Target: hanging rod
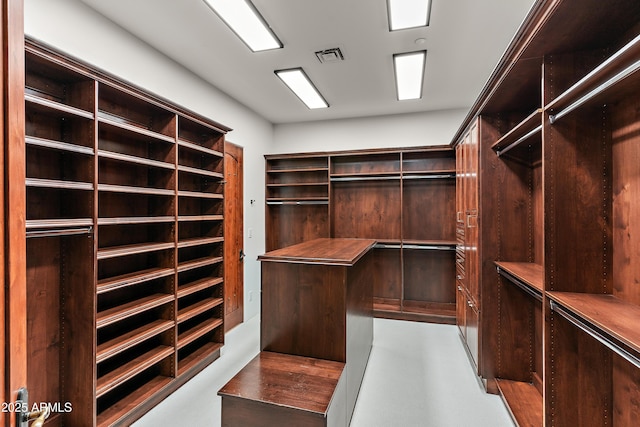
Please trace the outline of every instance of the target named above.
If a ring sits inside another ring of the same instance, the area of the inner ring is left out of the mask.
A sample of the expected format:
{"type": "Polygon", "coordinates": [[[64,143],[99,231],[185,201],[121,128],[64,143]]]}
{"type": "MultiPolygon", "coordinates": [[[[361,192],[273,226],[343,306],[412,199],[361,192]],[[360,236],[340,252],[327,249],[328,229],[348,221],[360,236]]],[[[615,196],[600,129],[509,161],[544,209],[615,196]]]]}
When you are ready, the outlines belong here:
{"type": "Polygon", "coordinates": [[[327,201],[267,201],[266,204],[269,205],[327,205],[330,203],[327,201]]]}
{"type": "Polygon", "coordinates": [[[540,125],[518,139],[503,149],[502,150],[498,150],[497,153],[498,157],[499,157],[506,153],[534,135],[542,130],[542,125],[540,125]]]}
{"type": "Polygon", "coordinates": [[[399,244],[392,244],[380,243],[376,243],[374,247],[376,249],[401,249],[402,246],[399,244]]]}
{"type": "Polygon", "coordinates": [[[437,245],[431,245],[427,244],[423,245],[417,244],[408,244],[403,246],[404,249],[423,250],[433,250],[450,251],[454,251],[456,250],[455,246],[437,245]]]}
{"type": "MultiPolygon", "coordinates": [[[[640,60],[639,60],[616,75],[601,84],[565,108],[555,115],[549,114],[549,120],[552,125],[560,118],[568,114],[593,98],[629,76],[640,69],[640,60]]],[[[590,73],[587,77],[588,77],[592,74],[590,73]]],[[[579,81],[574,87],[578,85],[579,81]]]]}
{"type": "Polygon", "coordinates": [[[496,267],[498,274],[508,279],[509,280],[525,292],[540,302],[542,302],[542,294],[532,287],[507,271],[496,265],[496,267]]]}
{"type": "Polygon", "coordinates": [[[454,178],[456,177],[455,173],[450,173],[452,174],[444,174],[422,175],[405,175],[404,174],[403,179],[409,180],[418,179],[443,179],[454,178]]]}
{"type": "Polygon", "coordinates": [[[26,237],[29,238],[52,237],[66,236],[86,234],[91,234],[93,230],[92,226],[87,227],[79,228],[63,228],[59,229],[39,230],[32,230],[26,232],[26,237]]]}
{"type": "Polygon", "coordinates": [[[556,302],[551,299],[550,304],[551,310],[558,313],[575,326],[626,360],[637,368],[640,368],[640,360],[637,356],[615,342],[595,329],[589,324],[583,321],[572,313],[556,302]]]}
{"type": "Polygon", "coordinates": [[[330,180],[333,181],[370,181],[375,180],[379,181],[382,180],[399,180],[401,176],[370,176],[338,177],[331,177],[330,180]]]}

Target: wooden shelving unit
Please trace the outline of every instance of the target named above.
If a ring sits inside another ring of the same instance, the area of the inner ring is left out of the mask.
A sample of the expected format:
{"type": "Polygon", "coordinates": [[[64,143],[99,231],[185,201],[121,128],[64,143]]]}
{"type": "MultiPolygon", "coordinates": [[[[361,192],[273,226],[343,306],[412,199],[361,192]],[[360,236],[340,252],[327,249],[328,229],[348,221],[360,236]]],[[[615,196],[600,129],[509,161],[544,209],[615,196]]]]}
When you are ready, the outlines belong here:
{"type": "Polygon", "coordinates": [[[452,150],[447,147],[420,147],[408,149],[371,150],[277,155],[266,156],[267,204],[267,250],[272,250],[320,237],[354,237],[375,239],[378,243],[372,255],[375,259],[374,308],[377,316],[383,317],[451,323],[455,315],[455,289],[453,285],[455,242],[453,221],[455,185],[455,158],[452,150]]]}
{"type": "Polygon", "coordinates": [[[26,52],[26,123],[27,261],[28,311],[37,332],[30,343],[29,370],[47,374],[47,386],[34,380],[28,385],[31,397],[42,402],[70,402],[79,411],[58,416],[60,425],[83,426],[128,425],[216,358],[223,343],[222,265],[223,261],[223,155],[225,134],[229,129],[174,106],[28,41],[26,52]],[[39,295],[47,295],[47,315],[38,314],[39,295]]]}
{"type": "Polygon", "coordinates": [[[460,146],[471,123],[478,126],[480,223],[480,320],[479,373],[489,390],[500,393],[518,425],[562,426],[591,425],[633,426],[639,423],[640,338],[634,325],[640,320],[640,295],[634,284],[638,275],[637,249],[640,243],[634,231],[640,223],[640,206],[638,202],[638,138],[637,96],[640,92],[640,6],[634,1],[616,0],[607,11],[597,9],[597,1],[537,1],[454,139],[460,146]]]}

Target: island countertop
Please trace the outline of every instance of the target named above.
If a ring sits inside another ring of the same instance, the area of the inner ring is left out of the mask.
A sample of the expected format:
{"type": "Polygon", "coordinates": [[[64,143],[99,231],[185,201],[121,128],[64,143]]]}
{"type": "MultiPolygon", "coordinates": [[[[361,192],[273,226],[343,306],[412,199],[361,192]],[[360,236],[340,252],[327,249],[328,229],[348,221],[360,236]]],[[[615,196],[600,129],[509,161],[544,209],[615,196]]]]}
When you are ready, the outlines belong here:
{"type": "Polygon", "coordinates": [[[258,257],[258,261],[316,264],[333,265],[352,266],[376,244],[376,240],[368,239],[340,238],[320,238],[268,252],[258,257]]]}

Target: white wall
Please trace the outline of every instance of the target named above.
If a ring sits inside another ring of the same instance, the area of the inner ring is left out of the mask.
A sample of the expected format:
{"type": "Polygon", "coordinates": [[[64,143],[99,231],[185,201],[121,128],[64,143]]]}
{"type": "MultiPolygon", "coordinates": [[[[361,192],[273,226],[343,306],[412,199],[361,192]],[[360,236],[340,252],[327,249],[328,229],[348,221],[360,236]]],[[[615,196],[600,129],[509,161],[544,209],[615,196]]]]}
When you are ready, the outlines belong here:
{"type": "Polygon", "coordinates": [[[402,147],[449,144],[468,111],[467,109],[447,110],[421,113],[312,122],[274,125],[274,143],[272,153],[283,153],[311,151],[331,151],[373,148],[402,147]]]}
{"type": "Polygon", "coordinates": [[[146,90],[234,129],[226,139],[244,148],[244,158],[245,254],[245,319],[251,318],[259,313],[260,270],[256,257],[264,251],[264,154],[270,151],[273,143],[273,127],[271,123],[226,95],[165,56],[106,19],[78,0],[25,0],[25,33],[57,49],[146,90]],[[247,228],[252,228],[252,238],[248,238],[247,228]],[[248,202],[253,199],[258,201],[252,205],[248,202]]]}

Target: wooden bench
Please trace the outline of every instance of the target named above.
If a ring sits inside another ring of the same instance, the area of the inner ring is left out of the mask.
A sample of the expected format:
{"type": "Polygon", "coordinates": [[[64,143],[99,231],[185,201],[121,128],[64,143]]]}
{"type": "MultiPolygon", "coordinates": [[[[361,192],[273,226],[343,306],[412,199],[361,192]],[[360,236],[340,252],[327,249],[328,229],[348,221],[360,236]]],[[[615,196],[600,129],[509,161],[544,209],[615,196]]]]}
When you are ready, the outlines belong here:
{"type": "Polygon", "coordinates": [[[342,374],[346,364],[339,362],[286,354],[263,351],[250,362],[218,392],[222,399],[222,427],[321,426],[347,426],[346,375],[342,374]]]}

